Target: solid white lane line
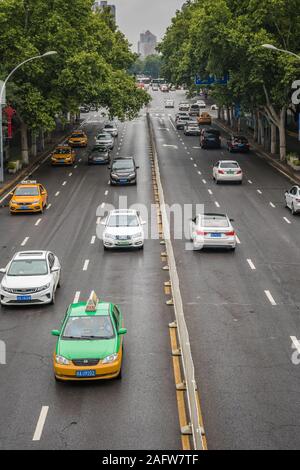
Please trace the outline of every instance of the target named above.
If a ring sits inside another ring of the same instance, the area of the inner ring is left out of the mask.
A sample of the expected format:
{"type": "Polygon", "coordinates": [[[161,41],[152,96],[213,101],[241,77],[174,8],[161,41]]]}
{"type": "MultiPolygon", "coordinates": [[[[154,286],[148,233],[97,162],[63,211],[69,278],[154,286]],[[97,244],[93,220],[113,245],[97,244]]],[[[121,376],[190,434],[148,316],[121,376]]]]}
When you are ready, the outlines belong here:
{"type": "Polygon", "coordinates": [[[241,242],[238,236],[236,234],[236,240],[238,244],[241,244],[241,242]]]}
{"type": "Polygon", "coordinates": [[[33,437],[32,441],[38,441],[42,438],[41,437],[45,423],[47,416],[49,408],[49,406],[42,406],[42,408],[40,414],[35,431],[33,437]]]}
{"type": "Polygon", "coordinates": [[[212,195],[213,195],[213,193],[211,189],[208,189],[209,194],[212,195]]]}
{"type": "Polygon", "coordinates": [[[254,264],[251,259],[247,259],[247,261],[249,265],[252,270],[256,270],[256,268],[254,264]]]}
{"type": "Polygon", "coordinates": [[[269,203],[272,208],[273,208],[277,207],[271,202],[269,203]]]}
{"type": "Polygon", "coordinates": [[[83,268],[83,271],[87,271],[89,264],[90,261],[88,259],[86,260],[85,260],[83,268]]]}
{"type": "Polygon", "coordinates": [[[92,245],[95,244],[96,238],[96,236],[92,236],[91,243],[92,245]]]}
{"type": "Polygon", "coordinates": [[[287,217],[283,217],[284,220],[289,224],[291,224],[291,222],[287,217]]]}
{"type": "Polygon", "coordinates": [[[76,291],[75,296],[73,302],[74,303],[78,303],[79,301],[80,296],[81,292],[80,291],[76,291]]]}
{"type": "Polygon", "coordinates": [[[216,201],[215,202],[216,207],[220,208],[220,204],[216,201]]]}
{"type": "Polygon", "coordinates": [[[104,194],[105,194],[106,197],[108,194],[108,190],[106,190],[104,194]]]}
{"type": "Polygon", "coordinates": [[[207,183],[205,179],[202,179],[202,181],[204,184],[208,184],[207,183]]]}
{"type": "Polygon", "coordinates": [[[257,192],[260,194],[262,194],[262,191],[258,189],[257,192]]]}
{"type": "Polygon", "coordinates": [[[53,205],[51,203],[47,205],[46,210],[51,209],[49,208],[53,205]]]}
{"type": "Polygon", "coordinates": [[[29,239],[29,237],[26,237],[21,244],[21,246],[25,246],[27,242],[29,239]]]}
{"type": "Polygon", "coordinates": [[[40,223],[42,219],[41,218],[36,221],[35,226],[38,226],[40,223]]]}
{"type": "Polygon", "coordinates": [[[55,197],[57,197],[60,193],[60,191],[58,191],[55,193],[55,197]]]}
{"type": "Polygon", "coordinates": [[[265,290],[265,292],[264,290],[265,294],[272,305],[275,306],[277,305],[274,299],[269,290],[265,290]]]}

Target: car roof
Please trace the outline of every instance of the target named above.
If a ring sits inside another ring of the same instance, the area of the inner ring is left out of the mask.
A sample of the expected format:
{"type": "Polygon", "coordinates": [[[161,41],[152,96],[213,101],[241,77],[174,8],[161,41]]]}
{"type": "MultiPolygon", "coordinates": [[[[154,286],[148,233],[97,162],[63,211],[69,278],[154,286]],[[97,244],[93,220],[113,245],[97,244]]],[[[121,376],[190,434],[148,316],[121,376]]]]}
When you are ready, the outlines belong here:
{"type": "Polygon", "coordinates": [[[18,187],[25,186],[34,187],[39,185],[41,183],[37,183],[37,181],[33,181],[27,180],[29,181],[23,180],[25,181],[21,181],[17,186],[18,187]]]}
{"type": "Polygon", "coordinates": [[[80,129],[72,131],[72,134],[76,134],[79,133],[84,134],[84,131],[80,129]]]}
{"type": "Polygon", "coordinates": [[[13,258],[15,260],[34,259],[36,259],[43,260],[47,258],[48,251],[44,251],[40,250],[41,251],[30,250],[32,251],[24,251],[16,253],[13,258]]]}
{"type": "Polygon", "coordinates": [[[132,215],[137,215],[137,210],[131,209],[115,209],[110,211],[109,215],[121,215],[119,214],[125,215],[123,214],[132,215]]]}
{"type": "Polygon", "coordinates": [[[219,160],[219,163],[234,163],[238,165],[240,164],[236,161],[234,160],[219,160]]]}
{"type": "Polygon", "coordinates": [[[133,160],[134,160],[134,157],[132,156],[117,156],[119,157],[115,157],[113,161],[122,160],[127,160],[125,159],[130,160],[128,159],[133,160]]]}
{"type": "Polygon", "coordinates": [[[113,306],[114,305],[108,302],[104,302],[100,301],[97,305],[97,307],[95,311],[86,311],[86,306],[87,306],[86,302],[81,302],[73,304],[70,305],[70,310],[69,315],[70,317],[79,316],[85,317],[86,316],[106,316],[110,315],[111,310],[113,306]]]}
{"type": "Polygon", "coordinates": [[[220,218],[227,218],[229,217],[225,214],[215,213],[202,213],[204,214],[199,214],[199,216],[203,217],[220,218]]]}

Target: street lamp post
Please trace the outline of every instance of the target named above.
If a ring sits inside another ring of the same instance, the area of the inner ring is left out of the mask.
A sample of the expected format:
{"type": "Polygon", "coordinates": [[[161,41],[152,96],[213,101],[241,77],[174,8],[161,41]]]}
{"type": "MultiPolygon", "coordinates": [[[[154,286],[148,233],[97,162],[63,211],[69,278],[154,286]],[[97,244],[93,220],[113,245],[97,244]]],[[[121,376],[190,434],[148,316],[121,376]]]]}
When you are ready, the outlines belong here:
{"type": "Polygon", "coordinates": [[[11,77],[20,67],[29,62],[37,59],[57,54],[57,52],[55,51],[50,51],[40,55],[38,55],[30,58],[24,61],[18,65],[11,71],[2,84],[0,91],[0,183],[3,183],[4,179],[4,169],[3,148],[3,135],[2,112],[2,102],[5,88],[7,83],[11,77]]]}
{"type": "Polygon", "coordinates": [[[293,56],[299,59],[300,61],[300,56],[290,51],[278,48],[271,44],[263,44],[261,47],[268,49],[285,53],[293,56]]]}

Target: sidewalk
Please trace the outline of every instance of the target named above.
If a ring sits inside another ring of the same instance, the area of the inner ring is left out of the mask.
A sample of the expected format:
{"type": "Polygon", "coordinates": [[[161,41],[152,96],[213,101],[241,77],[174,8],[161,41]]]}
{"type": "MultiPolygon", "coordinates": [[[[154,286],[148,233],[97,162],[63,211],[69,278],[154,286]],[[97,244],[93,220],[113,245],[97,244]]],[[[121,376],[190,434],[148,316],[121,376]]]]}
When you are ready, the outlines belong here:
{"type": "Polygon", "coordinates": [[[25,177],[30,176],[30,174],[38,163],[42,161],[53,149],[68,136],[74,126],[69,125],[63,130],[58,130],[54,132],[50,139],[45,142],[45,147],[42,151],[38,153],[36,157],[30,157],[29,164],[14,174],[11,174],[6,170],[4,174],[4,183],[0,183],[0,197],[6,192],[8,191],[21,180],[25,177]]]}
{"type": "MultiPolygon", "coordinates": [[[[257,153],[257,155],[265,159],[271,165],[279,171],[283,173],[295,183],[300,185],[300,171],[296,171],[291,168],[287,163],[281,162],[278,156],[270,154],[271,153],[266,152],[264,148],[260,145],[253,141],[249,135],[249,134],[245,135],[248,139],[252,149],[257,153]]],[[[230,128],[227,124],[222,121],[218,119],[214,119],[214,123],[219,127],[229,134],[234,132],[232,128],[230,128]]],[[[300,143],[295,142],[295,138],[287,135],[287,140],[292,139],[292,149],[295,145],[295,150],[299,151],[300,143]]]]}

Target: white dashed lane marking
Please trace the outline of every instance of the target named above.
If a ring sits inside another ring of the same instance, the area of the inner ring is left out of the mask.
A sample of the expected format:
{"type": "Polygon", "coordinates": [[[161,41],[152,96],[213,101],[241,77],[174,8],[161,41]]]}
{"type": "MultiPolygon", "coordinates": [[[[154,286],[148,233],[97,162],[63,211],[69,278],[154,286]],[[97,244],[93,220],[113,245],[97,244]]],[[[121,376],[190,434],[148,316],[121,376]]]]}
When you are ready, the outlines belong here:
{"type": "Polygon", "coordinates": [[[39,418],[37,424],[34,434],[32,441],[40,441],[43,430],[47,416],[49,408],[49,406],[42,406],[42,407],[39,418]]]}
{"type": "Polygon", "coordinates": [[[83,267],[83,271],[87,271],[89,264],[90,261],[88,259],[86,260],[85,261],[83,267]]]}
{"type": "Polygon", "coordinates": [[[247,259],[247,261],[249,265],[252,270],[256,270],[256,268],[254,264],[251,259],[247,259]]]}
{"type": "Polygon", "coordinates": [[[275,306],[277,305],[272,295],[269,290],[265,290],[264,292],[271,304],[271,305],[275,306]]]}
{"type": "Polygon", "coordinates": [[[81,292],[80,291],[76,291],[74,298],[73,303],[78,303],[79,301],[80,296],[81,292]]]}
{"type": "Polygon", "coordinates": [[[40,223],[42,219],[41,218],[36,221],[35,226],[38,226],[40,223]]]}
{"type": "Polygon", "coordinates": [[[21,246],[25,246],[27,243],[29,239],[29,237],[26,237],[21,244],[21,246]]]}
{"type": "Polygon", "coordinates": [[[283,219],[284,219],[286,223],[291,224],[291,222],[287,217],[283,217],[283,219]]]}

